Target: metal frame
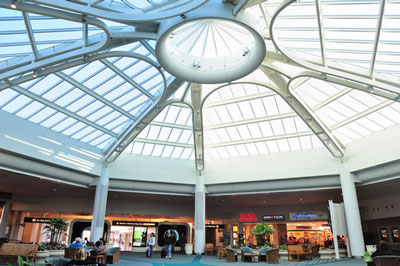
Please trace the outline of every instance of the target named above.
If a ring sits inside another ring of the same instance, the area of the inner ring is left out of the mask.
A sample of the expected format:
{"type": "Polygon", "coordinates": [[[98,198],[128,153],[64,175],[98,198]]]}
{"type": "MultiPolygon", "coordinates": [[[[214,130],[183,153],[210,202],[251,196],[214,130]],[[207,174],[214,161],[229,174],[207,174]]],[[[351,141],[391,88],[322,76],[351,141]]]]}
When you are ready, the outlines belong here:
{"type": "MultiPolygon", "coordinates": [[[[274,23],[283,9],[297,0],[287,0],[280,5],[271,19],[261,0],[251,1],[247,0],[229,1],[236,5],[232,11],[232,15],[237,15],[241,10],[258,4],[266,23],[269,27],[269,34],[274,45],[281,53],[270,51],[260,68],[274,84],[245,79],[238,82],[220,85],[202,98],[202,85],[188,83],[181,98],[168,100],[184,82],[180,77],[167,80],[160,66],[145,56],[133,53],[115,52],[103,52],[109,49],[136,41],[140,42],[148,51],[150,56],[156,56],[154,49],[146,40],[157,40],[158,20],[180,15],[183,21],[186,13],[199,7],[208,2],[207,0],[190,1],[186,0],[155,2],[149,0],[150,5],[146,8],[140,9],[124,0],[120,3],[111,0],[78,2],[57,0],[26,0],[17,2],[17,10],[21,11],[30,42],[15,43],[17,45],[31,45],[32,55],[25,55],[16,53],[18,57],[0,63],[0,90],[10,88],[53,109],[106,134],[115,139],[104,151],[104,158],[107,163],[112,163],[148,124],[181,129],[192,129],[188,126],[162,122],[150,122],[159,114],[163,108],[171,104],[186,105],[192,110],[193,132],[196,170],[200,172],[204,170],[204,129],[209,130],[290,117],[294,117],[298,114],[314,133],[335,157],[340,158],[344,156],[343,146],[332,136],[331,131],[389,105],[394,101],[400,101],[400,88],[396,82],[388,80],[375,71],[375,66],[386,0],[381,1],[373,52],[364,51],[373,56],[369,74],[364,75],[356,73],[350,69],[343,70],[340,66],[327,61],[324,31],[334,31],[343,30],[337,27],[324,30],[321,0],[315,0],[316,14],[318,25],[319,39],[307,39],[306,41],[320,41],[322,64],[311,63],[293,55],[281,45],[274,34],[274,23]],[[24,82],[43,77],[49,74],[54,74],[127,118],[131,122],[118,134],[112,131],[128,121],[125,120],[109,130],[95,122],[103,118],[106,114],[93,121],[78,115],[18,85],[24,82]],[[98,60],[147,98],[144,102],[140,102],[137,106],[143,106],[137,116],[119,106],[93,90],[60,71],[72,67],[92,62],[98,60]],[[202,113],[203,107],[212,107],[275,95],[276,92],[294,109],[296,113],[284,114],[204,127],[202,113]],[[349,93],[351,88],[375,94],[388,99],[327,129],[313,112],[349,93]],[[81,23],[83,28],[72,29],[82,31],[82,39],[63,41],[63,45],[38,51],[37,45],[54,42],[36,41],[30,22],[31,19],[48,19],[58,18],[81,23]],[[114,56],[125,56],[137,58],[156,68],[163,78],[163,87],[154,95],[106,58],[114,56]],[[295,94],[295,89],[310,78],[318,79],[346,86],[347,88],[323,101],[312,109],[295,94]],[[205,104],[207,97],[217,90],[227,85],[239,83],[261,85],[273,91],[205,104]],[[117,22],[126,23],[135,27],[134,31],[128,27],[110,27],[97,17],[117,22]],[[292,73],[286,68],[273,64],[277,62],[303,68],[292,73]],[[101,34],[88,36],[92,26],[104,32],[101,34]],[[36,13],[47,17],[30,18],[28,13],[36,13]],[[184,101],[190,89],[191,93],[191,103],[184,101]]],[[[291,136],[311,135],[309,131],[293,134],[228,142],[205,146],[209,148],[263,141],[291,136]]],[[[189,148],[193,148],[191,144],[174,143],[139,138],[135,141],[189,148]]],[[[90,140],[102,143],[110,139],[100,135],[90,140]]],[[[10,9],[11,0],[5,0],[0,3],[0,7],[10,9]]],[[[91,131],[83,135],[80,140],[89,136],[95,131],[91,131]]],[[[20,107],[16,112],[24,109],[27,104],[20,107]]],[[[11,20],[16,18],[3,18],[2,21],[11,20]]],[[[349,32],[358,30],[349,28],[349,32]]],[[[1,57],[13,56],[6,54],[1,57]]],[[[60,120],[54,126],[64,121],[60,120]]]]}

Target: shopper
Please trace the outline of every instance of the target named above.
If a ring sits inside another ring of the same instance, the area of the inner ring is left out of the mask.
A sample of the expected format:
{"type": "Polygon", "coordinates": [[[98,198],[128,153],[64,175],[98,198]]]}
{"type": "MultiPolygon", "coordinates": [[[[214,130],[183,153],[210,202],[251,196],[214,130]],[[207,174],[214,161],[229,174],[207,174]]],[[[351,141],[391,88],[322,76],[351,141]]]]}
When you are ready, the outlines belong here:
{"type": "Polygon", "coordinates": [[[181,253],[185,254],[185,247],[186,241],[185,234],[182,233],[179,240],[180,240],[180,249],[181,253]]]}
{"type": "Polygon", "coordinates": [[[82,239],[79,237],[77,237],[74,242],[75,243],[73,243],[67,248],[75,248],[84,247],[84,245],[82,243],[82,239]]]}
{"type": "Polygon", "coordinates": [[[148,241],[148,244],[147,257],[151,258],[153,253],[153,248],[155,244],[155,234],[153,233],[152,232],[148,241]]]}
{"type": "Polygon", "coordinates": [[[378,248],[371,256],[372,258],[377,256],[388,255],[392,255],[393,253],[389,246],[388,242],[384,241],[380,241],[378,247],[378,248]]]}
{"type": "MultiPolygon", "coordinates": [[[[90,264],[93,265],[94,263],[85,259],[87,259],[87,253],[84,247],[83,246],[78,248],[77,249],[75,253],[74,260],[72,260],[65,264],[64,266],[77,265],[86,265],[90,264]]],[[[95,265],[96,264],[99,266],[107,266],[106,264],[102,263],[97,263],[96,261],[95,265]]]]}
{"type": "Polygon", "coordinates": [[[165,246],[166,258],[171,259],[171,256],[172,246],[175,242],[175,235],[169,230],[168,230],[164,240],[165,242],[165,246]]]}

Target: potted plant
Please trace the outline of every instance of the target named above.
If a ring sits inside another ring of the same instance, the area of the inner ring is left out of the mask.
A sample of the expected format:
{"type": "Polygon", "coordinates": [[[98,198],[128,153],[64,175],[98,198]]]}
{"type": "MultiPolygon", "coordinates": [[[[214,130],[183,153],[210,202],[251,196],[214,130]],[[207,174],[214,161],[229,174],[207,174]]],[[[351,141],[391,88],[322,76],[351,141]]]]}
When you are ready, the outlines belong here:
{"type": "Polygon", "coordinates": [[[50,239],[50,243],[44,243],[45,245],[45,249],[49,250],[50,256],[64,256],[64,249],[66,246],[60,243],[60,239],[62,234],[66,231],[68,227],[68,222],[67,224],[66,219],[60,218],[51,218],[49,223],[47,223],[44,227],[45,232],[49,235],[50,239]]]}
{"type": "Polygon", "coordinates": [[[288,260],[288,250],[287,245],[283,244],[285,245],[282,245],[280,246],[278,254],[279,254],[280,259],[287,260],[288,260]]]}
{"type": "Polygon", "coordinates": [[[257,245],[260,247],[267,243],[268,245],[272,245],[270,243],[269,237],[274,231],[273,227],[264,223],[259,223],[254,227],[252,228],[252,232],[255,236],[257,241],[257,245]]]}
{"type": "Polygon", "coordinates": [[[49,251],[50,250],[46,249],[46,245],[45,243],[41,243],[38,245],[37,258],[36,263],[39,264],[45,264],[45,258],[49,257],[50,256],[49,251]]]}

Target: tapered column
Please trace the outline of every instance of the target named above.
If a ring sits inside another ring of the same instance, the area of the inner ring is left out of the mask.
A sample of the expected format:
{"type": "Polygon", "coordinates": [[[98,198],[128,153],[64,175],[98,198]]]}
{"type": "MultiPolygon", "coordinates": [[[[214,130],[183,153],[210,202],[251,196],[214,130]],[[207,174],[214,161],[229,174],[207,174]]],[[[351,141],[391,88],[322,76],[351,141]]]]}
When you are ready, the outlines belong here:
{"type": "Polygon", "coordinates": [[[350,241],[351,252],[353,256],[358,257],[362,257],[364,254],[364,240],[363,235],[360,215],[358,202],[354,180],[356,178],[354,174],[347,172],[342,172],[340,175],[340,179],[343,197],[346,217],[347,223],[347,227],[350,241]]]}
{"type": "Polygon", "coordinates": [[[90,241],[95,242],[103,237],[104,225],[104,221],[106,210],[108,192],[109,182],[109,167],[104,167],[101,172],[101,176],[99,177],[97,181],[95,198],[93,211],[93,215],[91,227],[91,232],[90,241]]]}
{"type": "Polygon", "coordinates": [[[1,216],[0,227],[0,238],[6,237],[6,230],[9,216],[11,209],[11,200],[6,200],[4,205],[3,208],[1,216]]]}
{"type": "Polygon", "coordinates": [[[205,193],[205,188],[204,181],[201,175],[196,177],[195,196],[195,245],[194,249],[196,254],[200,254],[204,253],[205,249],[205,193]]]}

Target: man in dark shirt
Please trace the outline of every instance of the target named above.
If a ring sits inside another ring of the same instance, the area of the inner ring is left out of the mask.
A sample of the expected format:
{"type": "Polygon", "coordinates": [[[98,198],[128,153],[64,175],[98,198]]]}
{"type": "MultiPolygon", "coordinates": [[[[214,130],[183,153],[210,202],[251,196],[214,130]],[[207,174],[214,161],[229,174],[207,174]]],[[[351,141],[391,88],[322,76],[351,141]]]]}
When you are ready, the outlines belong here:
{"type": "Polygon", "coordinates": [[[170,230],[168,230],[164,240],[165,242],[165,244],[166,258],[171,259],[171,256],[172,246],[175,242],[175,237],[173,233],[172,234],[170,230]]]}
{"type": "Polygon", "coordinates": [[[371,256],[372,258],[377,256],[388,255],[393,255],[393,253],[391,249],[389,247],[388,242],[384,241],[380,241],[378,247],[378,248],[371,256]]]}

